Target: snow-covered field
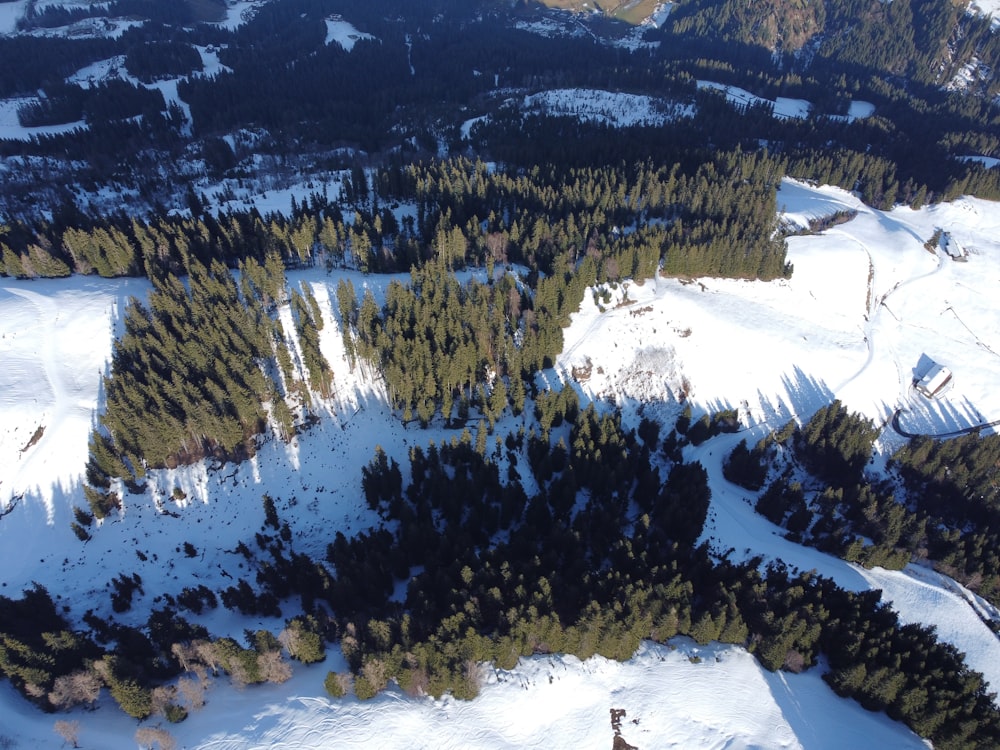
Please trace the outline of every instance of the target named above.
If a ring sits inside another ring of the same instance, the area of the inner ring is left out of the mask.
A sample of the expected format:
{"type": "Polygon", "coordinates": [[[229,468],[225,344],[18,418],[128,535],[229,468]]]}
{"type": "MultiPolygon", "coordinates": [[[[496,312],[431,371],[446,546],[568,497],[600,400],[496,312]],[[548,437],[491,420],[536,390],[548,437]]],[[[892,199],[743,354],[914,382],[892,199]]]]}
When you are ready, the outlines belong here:
{"type": "Polygon", "coordinates": [[[698,89],[709,89],[723,92],[728,101],[739,106],[757,106],[768,104],[772,106],[774,117],[785,118],[803,119],[808,117],[812,107],[808,101],[783,97],[778,97],[774,100],[769,100],[755,95],[739,87],[707,81],[697,81],[698,89]]]}
{"type": "Polygon", "coordinates": [[[340,16],[335,15],[325,20],[326,27],[327,31],[325,40],[325,44],[337,43],[347,51],[350,52],[358,40],[371,40],[375,38],[370,34],[358,31],[351,23],[345,20],[340,16]]]}
{"type": "Polygon", "coordinates": [[[27,140],[36,135],[57,134],[71,131],[78,128],[86,128],[87,124],[82,120],[70,123],[33,127],[25,127],[21,125],[18,116],[18,109],[25,105],[38,103],[39,99],[35,97],[20,97],[0,101],[0,139],[27,140]]]}
{"type": "Polygon", "coordinates": [[[684,117],[690,117],[694,115],[693,107],[673,103],[649,96],[592,89],[555,89],[526,96],[521,105],[522,112],[542,112],[548,115],[573,117],[586,122],[597,122],[617,127],[642,126],[655,126],[684,117]]]}
{"type": "MultiPolygon", "coordinates": [[[[388,750],[451,748],[458,750],[495,750],[499,748],[568,748],[574,750],[605,750],[613,743],[610,709],[625,710],[619,733],[629,743],[644,750],[655,748],[837,750],[848,747],[860,750],[915,750],[928,746],[901,725],[834,696],[815,670],[798,675],[768,673],[743,649],[713,645],[703,648],[681,637],[668,647],[645,643],[632,660],[623,664],[597,657],[584,662],[570,656],[524,658],[511,673],[485,668],[482,694],[473,702],[410,698],[393,687],[367,704],[350,697],[335,702],[315,691],[325,669],[344,669],[341,658],[309,670],[300,668],[288,683],[239,691],[223,684],[212,688],[207,706],[180,725],[167,727],[180,747],[202,750],[324,749],[334,747],[377,748],[388,750]]],[[[134,749],[135,722],[108,705],[95,713],[77,712],[63,718],[79,720],[81,748],[134,749]]],[[[18,747],[57,747],[51,717],[41,717],[6,685],[0,687],[7,722],[0,735],[17,737],[18,747]]]]}
{"type": "Polygon", "coordinates": [[[969,11],[980,15],[992,17],[992,26],[994,30],[1000,28],[1000,0],[972,0],[969,5],[969,11]]]}
{"type": "MultiPolygon", "coordinates": [[[[730,103],[739,107],[761,106],[766,105],[770,106],[774,117],[781,119],[807,119],[813,111],[813,104],[806,100],[783,97],[777,97],[773,100],[758,96],[746,90],[736,86],[709,81],[700,80],[696,82],[698,88],[722,92],[730,103]]],[[[872,116],[876,110],[873,104],[861,100],[850,102],[846,115],[825,115],[830,119],[850,122],[872,116]]]]}
{"type": "MultiPolygon", "coordinates": [[[[679,410],[674,397],[688,382],[691,402],[698,409],[738,408],[756,436],[794,416],[803,419],[834,398],[882,423],[899,407],[906,430],[938,433],[1000,418],[1000,337],[995,290],[1000,274],[1000,212],[995,204],[969,198],[920,210],[873,211],[844,191],[785,181],[778,196],[788,222],[797,223],[850,208],[857,217],[824,233],[790,239],[791,280],[768,283],[705,279],[687,283],[663,279],[628,285],[626,305],[621,284],[604,313],[589,296],[567,330],[565,352],[545,377],[554,382],[589,364],[591,377],[578,384],[584,396],[615,400],[633,423],[640,408],[668,419],[679,410]],[[913,393],[910,382],[932,358],[955,371],[955,388],[933,403],[913,393]],[[923,245],[941,227],[968,253],[964,263],[923,245]]],[[[263,524],[262,493],[269,492],[295,532],[295,549],[319,555],[336,528],[350,534],[377,521],[360,500],[360,470],[378,445],[400,458],[411,444],[452,438],[453,431],[405,427],[389,414],[380,383],[348,368],[333,310],[333,292],[342,273],[291,272],[290,284],[311,284],[327,319],[321,345],[334,370],[337,391],[317,425],[286,445],[272,439],[246,464],[154,472],[147,495],[124,497],[124,514],[106,521],[85,545],[71,533],[72,506],[85,504],[80,489],[90,427],[102,400],[100,385],[128,296],[148,293],[146,281],[85,278],[28,282],[0,279],[0,505],[17,504],[0,522],[0,593],[12,597],[37,580],[77,619],[87,607],[109,613],[108,580],[122,572],[139,572],[148,593],[137,598],[136,611],[147,609],[155,592],[176,592],[188,585],[227,586],[240,574],[240,557],[228,552],[263,524]],[[198,550],[192,559],[177,551],[185,541],[198,550]],[[169,499],[174,486],[188,494],[181,504],[169,499]]],[[[237,692],[222,684],[211,690],[208,709],[170,730],[183,746],[208,748],[369,746],[398,747],[607,747],[612,739],[609,709],[626,709],[621,736],[637,747],[910,748],[923,744],[902,726],[835,697],[814,669],[804,675],[768,674],[743,650],[731,647],[698,648],[681,638],[672,650],[647,645],[627,664],[557,657],[523,660],[512,674],[488,674],[482,697],[473,703],[409,699],[394,690],[368,704],[323,698],[325,670],[343,668],[336,651],[322,668],[299,668],[287,684],[237,692]]],[[[884,588],[904,620],[935,624],[941,637],[956,644],[995,687],[1000,685],[1000,644],[976,614],[983,605],[947,579],[917,568],[901,573],[866,571],[788,541],[721,477],[721,457],[741,435],[726,435],[691,451],[709,469],[714,495],[704,536],[717,550],[784,560],[790,567],[827,574],[849,589],[884,588]]],[[[55,746],[51,722],[3,685],[1,733],[24,746],[55,746]]],[[[77,715],[84,747],[132,748],[135,723],[112,709],[77,715]]],[[[218,610],[196,619],[218,634],[259,626],[279,629],[279,621],[238,619],[218,610]]],[[[366,285],[380,295],[389,279],[350,274],[360,296],[366,285]]],[[[889,451],[903,439],[886,430],[881,443],[889,451]]]]}

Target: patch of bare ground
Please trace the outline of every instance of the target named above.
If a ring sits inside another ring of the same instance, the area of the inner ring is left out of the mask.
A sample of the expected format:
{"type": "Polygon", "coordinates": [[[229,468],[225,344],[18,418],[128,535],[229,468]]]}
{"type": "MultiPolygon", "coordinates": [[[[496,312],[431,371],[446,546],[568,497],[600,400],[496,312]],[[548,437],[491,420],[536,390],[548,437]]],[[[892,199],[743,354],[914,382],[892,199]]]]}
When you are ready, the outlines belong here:
{"type": "Polygon", "coordinates": [[[45,429],[44,425],[39,425],[25,447],[21,449],[21,453],[23,454],[36,444],[37,444],[42,437],[45,429]]]}
{"type": "MultiPolygon", "coordinates": [[[[611,724],[614,734],[612,750],[640,750],[635,746],[630,745],[624,738],[621,733],[622,720],[625,718],[627,713],[625,709],[610,708],[610,714],[611,724]]],[[[637,719],[632,722],[638,724],[637,719]]]]}

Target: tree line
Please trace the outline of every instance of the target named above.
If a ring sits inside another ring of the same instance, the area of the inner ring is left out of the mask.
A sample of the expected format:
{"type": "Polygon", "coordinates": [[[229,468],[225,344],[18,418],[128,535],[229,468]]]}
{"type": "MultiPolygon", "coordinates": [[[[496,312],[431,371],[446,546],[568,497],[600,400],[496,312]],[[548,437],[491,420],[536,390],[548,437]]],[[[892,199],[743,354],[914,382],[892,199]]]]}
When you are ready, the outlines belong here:
{"type": "MultiPolygon", "coordinates": [[[[290,350],[295,342],[272,312],[288,299],[283,264],[274,254],[262,265],[251,259],[242,264],[239,284],[229,270],[217,261],[206,267],[196,259],[187,259],[187,285],[170,273],[155,277],[147,306],[133,297],[124,314],[125,334],[115,343],[110,374],[104,381],[106,407],[91,438],[85,495],[92,515],[103,519],[119,501],[111,485],[118,478],[134,490],[148,469],[186,464],[211,456],[221,460],[241,460],[256,452],[256,437],[271,425],[287,441],[295,432],[293,408],[308,407],[312,390],[325,399],[332,391],[331,369],[320,351],[317,331],[322,327],[322,317],[311,291],[292,290],[291,309],[308,384],[299,379],[290,350]]],[[[84,532],[90,521],[78,514],[77,522],[84,532]]]]}
{"type": "Polygon", "coordinates": [[[868,476],[865,472],[878,431],[871,423],[836,402],[819,410],[802,428],[792,423],[766,437],[752,448],[741,442],[727,459],[726,474],[733,481],[759,493],[756,510],[787,530],[789,537],[870,567],[875,565],[898,569],[912,561],[925,561],[994,603],[1000,602],[1000,523],[996,468],[1000,465],[1000,437],[975,433],[949,440],[915,437],[893,455],[889,465],[897,482],[868,476]]]}

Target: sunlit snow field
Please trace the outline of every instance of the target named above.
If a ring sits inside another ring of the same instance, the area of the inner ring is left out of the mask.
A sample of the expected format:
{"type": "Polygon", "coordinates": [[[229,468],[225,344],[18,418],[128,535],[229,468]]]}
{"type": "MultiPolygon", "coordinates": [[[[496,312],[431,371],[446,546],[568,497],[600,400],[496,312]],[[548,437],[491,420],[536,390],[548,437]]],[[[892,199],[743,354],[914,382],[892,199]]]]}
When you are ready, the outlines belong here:
{"type": "MultiPolygon", "coordinates": [[[[844,191],[785,181],[778,197],[786,219],[797,224],[850,208],[858,217],[820,234],[789,239],[792,279],[769,283],[706,279],[687,282],[659,279],[613,289],[603,311],[589,294],[566,332],[564,355],[541,378],[555,384],[578,373],[580,394],[622,405],[626,421],[635,424],[640,409],[672,421],[682,388],[696,409],[737,408],[755,436],[792,418],[804,419],[835,397],[883,425],[898,408],[906,430],[938,434],[1000,418],[1000,320],[994,291],[1000,276],[1000,212],[995,204],[967,199],[914,211],[875,212],[844,191]],[[955,372],[955,387],[935,403],[916,395],[909,385],[929,359],[945,364],[955,372]],[[969,255],[964,263],[923,247],[937,227],[947,231],[969,255]]],[[[219,589],[238,571],[239,557],[226,552],[261,528],[261,494],[269,492],[296,533],[296,550],[320,555],[337,528],[349,534],[377,522],[360,498],[360,470],[378,445],[401,459],[410,445],[451,438],[453,431],[402,426],[388,411],[380,384],[348,369],[331,298],[339,278],[349,275],[359,291],[370,285],[380,295],[387,278],[314,271],[289,273],[290,284],[311,284],[327,319],[321,343],[334,370],[337,392],[316,426],[287,445],[270,439],[251,462],[153,473],[147,495],[125,497],[125,509],[81,544],[71,532],[72,506],[84,504],[80,488],[89,432],[102,401],[100,388],[127,298],[149,293],[146,281],[87,278],[26,282],[0,278],[0,505],[17,504],[0,522],[0,594],[13,597],[36,580],[79,618],[88,607],[109,615],[108,580],[122,572],[140,572],[147,595],[136,598],[135,611],[148,610],[153,594],[199,583],[219,589]],[[187,540],[200,552],[194,559],[175,552],[187,540]],[[168,499],[174,486],[188,493],[183,505],[168,499]],[[42,438],[28,447],[39,426],[42,438]]],[[[669,647],[647,645],[628,663],[555,657],[524,659],[512,674],[485,668],[483,695],[472,703],[407,698],[395,689],[369,703],[327,700],[321,686],[326,670],[345,668],[335,648],[319,668],[302,668],[287,684],[236,691],[221,681],[211,690],[207,708],[170,729],[180,746],[214,748],[358,746],[362,747],[607,748],[613,740],[609,709],[626,709],[621,736],[637,747],[910,748],[924,744],[903,726],[834,696],[815,669],[798,676],[765,673],[742,648],[702,647],[680,638],[669,647]]],[[[980,620],[972,595],[930,571],[867,571],[786,541],[721,474],[721,457],[742,435],[720,437],[689,453],[709,469],[714,495],[704,536],[720,552],[732,549],[737,558],[758,554],[833,577],[847,589],[884,588],[905,621],[934,624],[994,686],[1000,686],[1000,644],[980,620]]],[[[57,746],[51,722],[3,684],[0,734],[27,746],[57,746]]],[[[136,725],[105,700],[102,711],[76,713],[83,747],[132,748],[136,725]]],[[[256,627],[281,628],[281,621],[237,618],[218,610],[199,619],[216,635],[256,627]]],[[[893,450],[903,439],[886,429],[880,447],[893,450]]],[[[520,423],[509,416],[500,434],[520,423]]]]}

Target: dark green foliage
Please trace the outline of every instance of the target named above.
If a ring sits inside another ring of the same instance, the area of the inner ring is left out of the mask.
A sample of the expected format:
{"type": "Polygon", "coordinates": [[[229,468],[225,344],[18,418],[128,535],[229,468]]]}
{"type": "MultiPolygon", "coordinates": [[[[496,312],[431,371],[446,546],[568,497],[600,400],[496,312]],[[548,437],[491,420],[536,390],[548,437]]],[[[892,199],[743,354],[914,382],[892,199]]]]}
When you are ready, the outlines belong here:
{"type": "Polygon", "coordinates": [[[262,497],[263,506],[265,518],[265,525],[278,531],[279,527],[279,519],[273,498],[269,494],[265,493],[262,497]]]}
{"type": "Polygon", "coordinates": [[[812,472],[834,486],[843,487],[860,482],[864,468],[871,456],[873,443],[879,432],[869,420],[848,412],[838,400],[828,406],[821,408],[795,436],[795,444],[803,460],[812,472]]]}
{"type": "Polygon", "coordinates": [[[939,441],[928,438],[915,438],[894,455],[892,464],[898,468],[907,488],[907,494],[916,508],[918,516],[928,516],[926,524],[928,554],[945,571],[993,602],[1000,600],[1000,484],[1000,436],[970,434],[954,439],[939,441]]]}
{"type": "Polygon", "coordinates": [[[91,514],[80,508],[75,506],[73,510],[75,519],[77,523],[84,527],[89,527],[93,521],[93,517],[91,514]]]}
{"type": "Polygon", "coordinates": [[[189,44],[179,41],[170,41],[151,43],[147,40],[132,45],[126,53],[125,66],[132,75],[147,83],[164,78],[175,78],[202,69],[201,56],[195,48],[189,44]]]}
{"type": "Polygon", "coordinates": [[[699,445],[707,440],[724,432],[736,432],[740,428],[737,410],[728,409],[711,414],[705,414],[697,421],[687,427],[685,434],[690,442],[695,445],[699,445]]]}
{"type": "MultiPolygon", "coordinates": [[[[401,523],[396,542],[411,565],[424,565],[426,571],[409,582],[405,615],[368,620],[364,628],[349,624],[341,645],[355,675],[355,693],[364,700],[375,696],[393,675],[406,690],[437,695],[449,689],[457,697],[476,694],[468,664],[489,659],[509,669],[520,655],[564,650],[584,658],[596,653],[619,659],[628,659],[642,638],[665,639],[682,632],[705,644],[712,640],[749,644],[766,668],[802,670],[824,653],[833,667],[829,680],[839,691],[905,722],[939,742],[958,736],[971,747],[990,747],[1000,728],[978,676],[967,671],[956,651],[938,643],[930,630],[900,626],[892,612],[878,603],[877,593],[851,594],[807,573],[792,579],[780,568],[762,575],[755,560],[744,566],[708,562],[705,549],[693,549],[708,506],[707,476],[700,465],[675,465],[657,497],[631,496],[644,513],[626,536],[619,498],[633,492],[615,478],[614,468],[620,461],[635,462],[622,474],[640,475],[636,453],[647,450],[621,431],[614,416],[599,417],[592,405],[579,414],[571,431],[571,449],[540,484],[546,496],[531,499],[522,524],[514,523],[508,542],[491,544],[478,528],[490,516],[489,504],[499,480],[467,442],[411,453],[412,488],[381,501],[380,508],[401,523]],[[590,498],[586,506],[569,515],[552,490],[570,473],[590,498]],[[955,681],[938,683],[937,669],[954,670],[955,681]]],[[[801,488],[775,488],[772,492],[806,521],[810,520],[801,488]]],[[[387,461],[373,461],[369,468],[374,485],[392,470],[387,461]]],[[[347,559],[348,540],[338,540],[336,559],[347,559]]],[[[542,442],[537,436],[534,463],[543,464],[542,442]]],[[[345,681],[329,681],[338,695],[345,681]]]]}
{"type": "Polygon", "coordinates": [[[123,573],[113,579],[112,582],[114,590],[111,597],[112,607],[114,611],[120,613],[128,611],[131,607],[133,597],[136,590],[143,594],[141,579],[137,572],[128,577],[123,573]]]}
{"type": "Polygon", "coordinates": [[[164,717],[171,723],[179,723],[185,720],[188,715],[187,709],[182,706],[171,703],[168,703],[164,710],[164,717]]]}
{"type": "MultiPolygon", "coordinates": [[[[148,309],[134,299],[125,313],[126,335],[116,344],[110,376],[104,381],[108,404],[102,422],[112,436],[114,456],[123,456],[134,470],[194,461],[204,456],[239,457],[253,452],[252,436],[263,429],[265,421],[261,404],[274,390],[274,385],[264,376],[258,363],[272,356],[269,327],[258,295],[241,299],[231,273],[217,262],[210,269],[191,259],[189,266],[189,292],[174,275],[156,281],[148,309]]],[[[101,457],[112,450],[110,442],[97,435],[91,442],[92,462],[99,470],[88,472],[88,480],[95,484],[123,469],[122,459],[101,457]]]]}
{"type": "Polygon", "coordinates": [[[85,527],[75,522],[71,523],[71,528],[78,539],[83,542],[89,541],[91,537],[89,533],[85,527]]]}
{"type": "Polygon", "coordinates": [[[116,675],[112,674],[108,681],[108,686],[111,694],[123,712],[132,717],[141,720],[146,718],[152,713],[152,698],[150,690],[131,678],[120,678],[116,675]]]}
{"type": "Polygon", "coordinates": [[[288,651],[291,657],[305,664],[310,664],[322,661],[326,658],[325,645],[320,624],[314,616],[301,616],[292,619],[279,638],[288,651]]]}
{"type": "Polygon", "coordinates": [[[297,331],[305,366],[308,373],[310,386],[323,398],[330,397],[332,390],[333,378],[330,366],[320,350],[319,333],[323,326],[322,317],[317,303],[311,291],[307,291],[305,299],[298,291],[292,290],[291,301],[297,331]]]}
{"type": "Polygon", "coordinates": [[[89,637],[71,630],[43,587],[36,585],[14,600],[0,595],[0,671],[25,698],[48,710],[53,708],[47,697],[57,677],[84,670],[86,662],[97,657],[101,652],[89,637]]]}
{"type": "Polygon", "coordinates": [[[1000,441],[994,436],[982,437],[972,434],[944,441],[915,437],[895,455],[889,465],[899,470],[906,491],[902,502],[896,497],[897,487],[862,477],[874,430],[870,423],[849,415],[836,403],[821,411],[800,431],[791,424],[765,439],[754,451],[777,462],[779,454],[773,446],[783,446],[828,485],[807,497],[800,484],[779,476],[758,499],[755,508],[773,522],[786,527],[795,538],[866,566],[899,569],[915,558],[929,560],[934,566],[994,602],[1000,597],[1000,512],[996,482],[1000,441]]]}
{"type": "Polygon", "coordinates": [[[763,451],[756,448],[752,451],[748,449],[745,439],[736,445],[725,461],[723,467],[723,473],[726,479],[747,489],[758,490],[762,488],[766,479],[768,468],[763,451]]]}
{"type": "Polygon", "coordinates": [[[193,588],[185,588],[176,596],[178,604],[196,614],[200,614],[206,607],[213,610],[217,605],[217,599],[216,594],[202,584],[193,588]]]}
{"type": "Polygon", "coordinates": [[[334,698],[342,698],[346,693],[345,684],[345,680],[343,676],[337,673],[330,671],[324,680],[324,688],[329,695],[334,698]]]}
{"type": "Polygon", "coordinates": [[[985,522],[1000,512],[1000,435],[993,434],[983,436],[974,433],[952,439],[940,440],[924,437],[914,438],[892,458],[912,490],[920,495],[922,507],[931,512],[955,520],[966,518],[985,522]]]}

